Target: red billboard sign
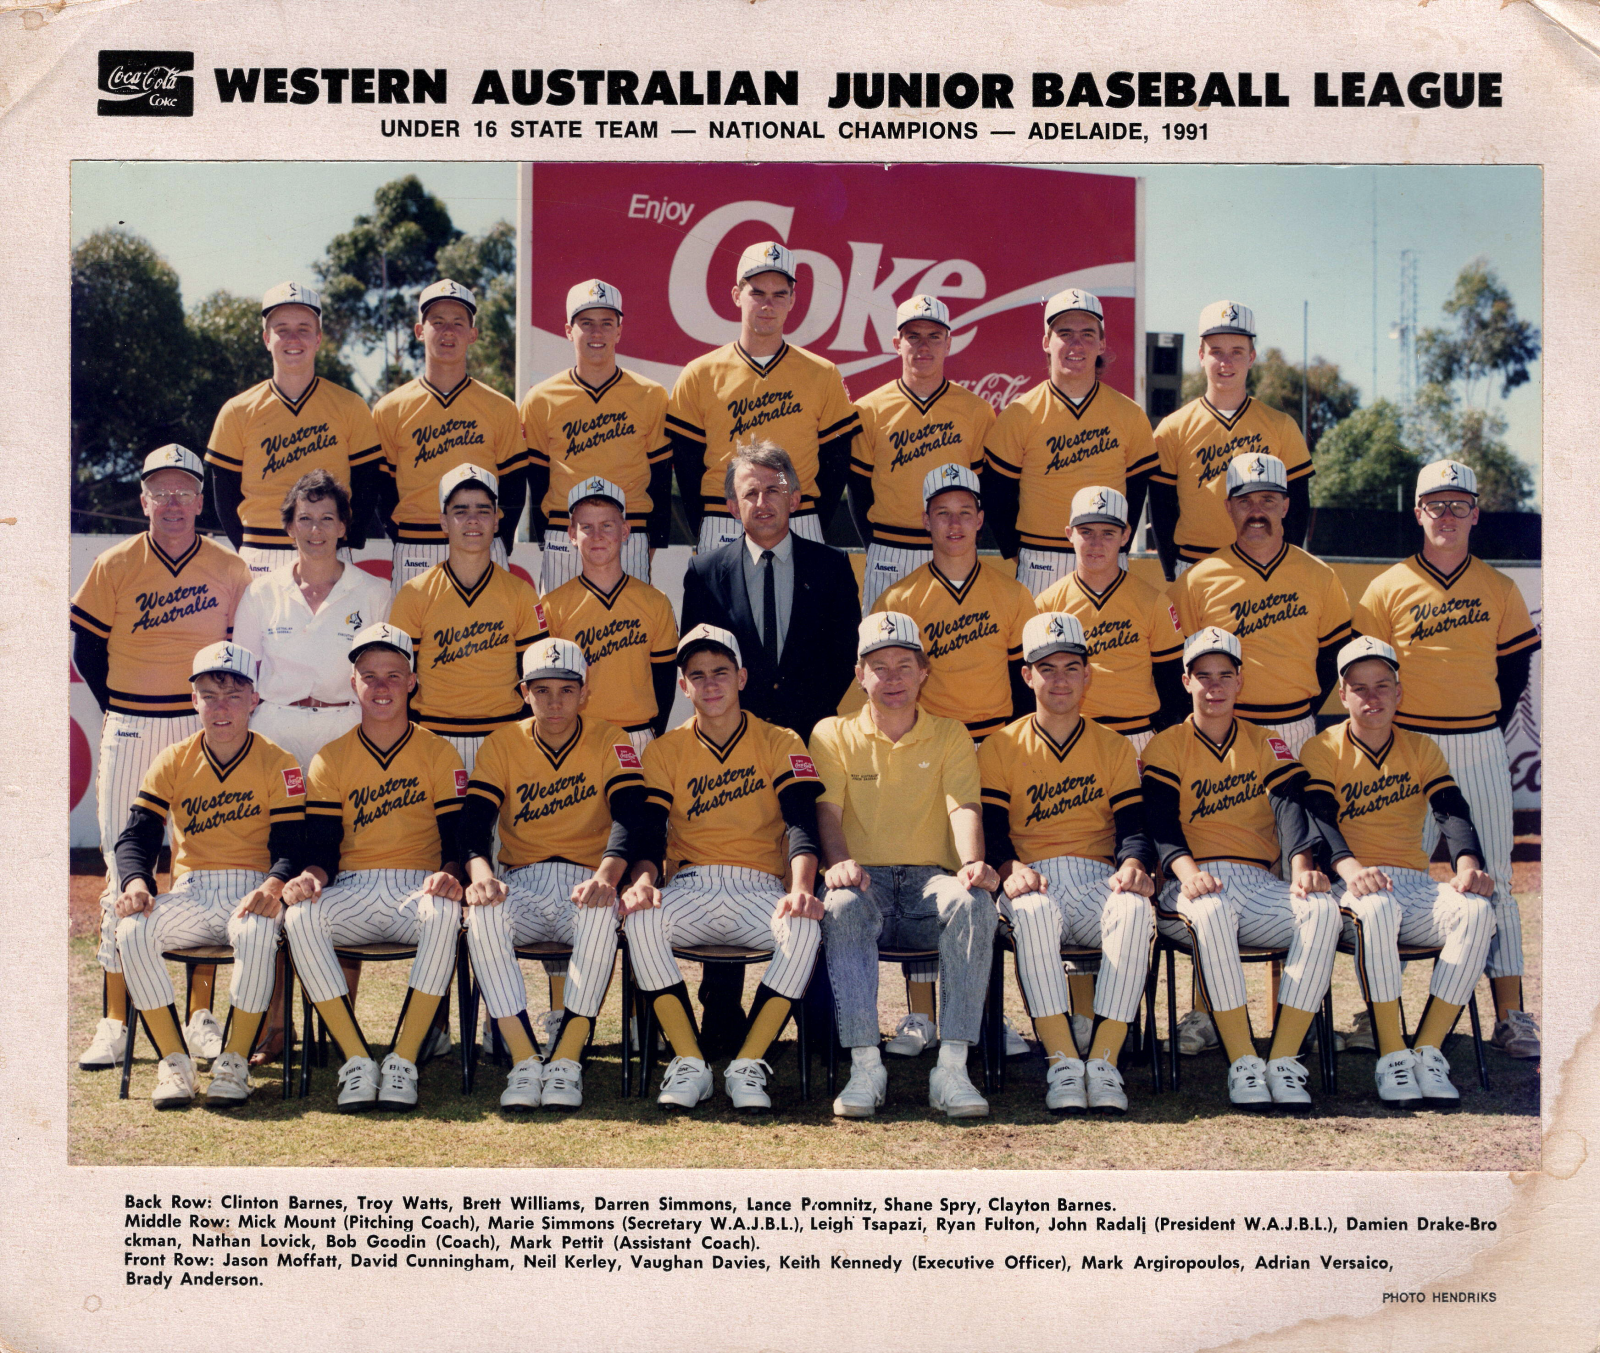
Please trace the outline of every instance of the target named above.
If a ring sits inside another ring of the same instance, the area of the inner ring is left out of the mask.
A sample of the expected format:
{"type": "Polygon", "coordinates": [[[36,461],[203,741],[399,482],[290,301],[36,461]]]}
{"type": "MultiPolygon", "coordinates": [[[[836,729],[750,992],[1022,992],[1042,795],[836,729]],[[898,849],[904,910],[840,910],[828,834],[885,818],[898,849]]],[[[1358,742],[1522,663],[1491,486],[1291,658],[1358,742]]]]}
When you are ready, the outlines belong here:
{"type": "Polygon", "coordinates": [[[960,165],[666,164],[559,164],[533,166],[529,251],[522,302],[527,375],[537,378],[572,363],[571,348],[561,336],[564,296],[573,283],[597,276],[622,290],[625,313],[622,363],[667,383],[693,357],[738,337],[738,319],[731,293],[737,259],[746,245],[777,238],[795,252],[801,276],[786,337],[838,364],[857,397],[900,374],[892,346],[896,304],[919,292],[941,297],[951,310],[954,337],[947,375],[1000,407],[1045,376],[1041,303],[1061,288],[1078,287],[1097,294],[1105,305],[1109,346],[1105,381],[1134,398],[1143,338],[1136,331],[1139,235],[1136,178],[1032,168],[960,165]]]}

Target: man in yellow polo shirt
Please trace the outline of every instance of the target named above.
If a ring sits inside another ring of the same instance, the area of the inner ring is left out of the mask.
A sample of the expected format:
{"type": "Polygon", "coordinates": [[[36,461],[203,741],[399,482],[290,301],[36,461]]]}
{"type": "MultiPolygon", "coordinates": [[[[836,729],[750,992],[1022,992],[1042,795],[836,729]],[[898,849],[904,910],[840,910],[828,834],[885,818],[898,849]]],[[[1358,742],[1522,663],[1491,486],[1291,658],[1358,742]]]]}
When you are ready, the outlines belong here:
{"type": "Polygon", "coordinates": [[[826,865],[823,930],[842,1045],[852,1050],[852,1076],[833,1106],[836,1116],[869,1117],[885,1100],[887,1075],[880,1056],[877,1005],[879,943],[939,951],[941,1047],[930,1081],[930,1104],[953,1117],[985,1117],[990,1109],[965,1070],[968,1050],[978,1036],[998,917],[991,899],[999,878],[985,859],[977,757],[963,724],[918,710],[918,698],[930,668],[917,623],[908,614],[875,612],[860,623],[856,675],[868,698],[859,715],[822,719],[813,732],[810,750],[825,788],[816,810],[826,865]]]}

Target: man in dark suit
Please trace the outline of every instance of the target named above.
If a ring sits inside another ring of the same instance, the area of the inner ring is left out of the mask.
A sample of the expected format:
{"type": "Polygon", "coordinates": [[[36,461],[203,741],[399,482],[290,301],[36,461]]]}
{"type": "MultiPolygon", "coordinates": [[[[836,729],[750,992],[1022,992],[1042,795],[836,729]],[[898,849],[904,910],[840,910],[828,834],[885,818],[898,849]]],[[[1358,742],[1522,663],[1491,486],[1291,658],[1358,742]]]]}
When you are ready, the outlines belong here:
{"type": "MultiPolygon", "coordinates": [[[[787,452],[768,440],[757,440],[737,450],[725,473],[724,489],[730,513],[743,523],[744,536],[692,560],[685,576],[681,628],[684,633],[702,622],[731,631],[738,640],[748,674],[740,705],[755,716],[792,729],[807,740],[817,721],[833,714],[853,679],[859,608],[857,583],[849,561],[840,551],[799,537],[789,530],[790,516],[801,504],[800,480],[787,452]]],[[[737,1046],[744,1035],[743,968],[709,963],[699,992],[706,1016],[703,1047],[737,1046]]]]}

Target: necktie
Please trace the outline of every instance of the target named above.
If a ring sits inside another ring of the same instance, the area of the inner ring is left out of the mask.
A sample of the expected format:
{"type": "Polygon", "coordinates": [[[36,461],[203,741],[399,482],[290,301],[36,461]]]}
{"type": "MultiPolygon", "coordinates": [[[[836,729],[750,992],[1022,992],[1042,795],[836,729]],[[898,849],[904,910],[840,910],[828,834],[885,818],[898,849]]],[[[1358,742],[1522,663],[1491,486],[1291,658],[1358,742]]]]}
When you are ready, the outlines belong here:
{"type": "Polygon", "coordinates": [[[778,626],[775,579],[775,557],[772,550],[764,550],[761,555],[761,563],[764,570],[763,587],[763,608],[762,645],[765,658],[775,668],[778,661],[778,626]]]}

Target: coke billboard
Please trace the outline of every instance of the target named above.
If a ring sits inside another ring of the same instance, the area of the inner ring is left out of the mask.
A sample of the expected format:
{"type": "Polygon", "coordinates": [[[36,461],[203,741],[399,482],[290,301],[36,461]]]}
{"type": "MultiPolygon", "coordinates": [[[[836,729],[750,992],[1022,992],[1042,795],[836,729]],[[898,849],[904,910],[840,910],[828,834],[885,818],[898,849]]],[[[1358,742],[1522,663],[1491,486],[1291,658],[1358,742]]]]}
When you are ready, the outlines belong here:
{"type": "Polygon", "coordinates": [[[738,256],[751,243],[777,238],[795,252],[801,278],[785,337],[837,363],[856,397],[900,374],[893,348],[895,305],[918,292],[939,296],[951,307],[953,338],[947,376],[1001,407],[1047,375],[1041,344],[1043,300],[1069,286],[1092,291],[1104,302],[1109,348],[1105,382],[1142,402],[1139,179],[1003,165],[557,164],[524,167],[526,245],[521,276],[519,382],[522,388],[572,364],[572,349],[562,334],[564,296],[573,283],[597,276],[621,289],[626,311],[620,362],[671,387],[679,369],[695,356],[738,337],[738,315],[730,295],[738,256]]]}

